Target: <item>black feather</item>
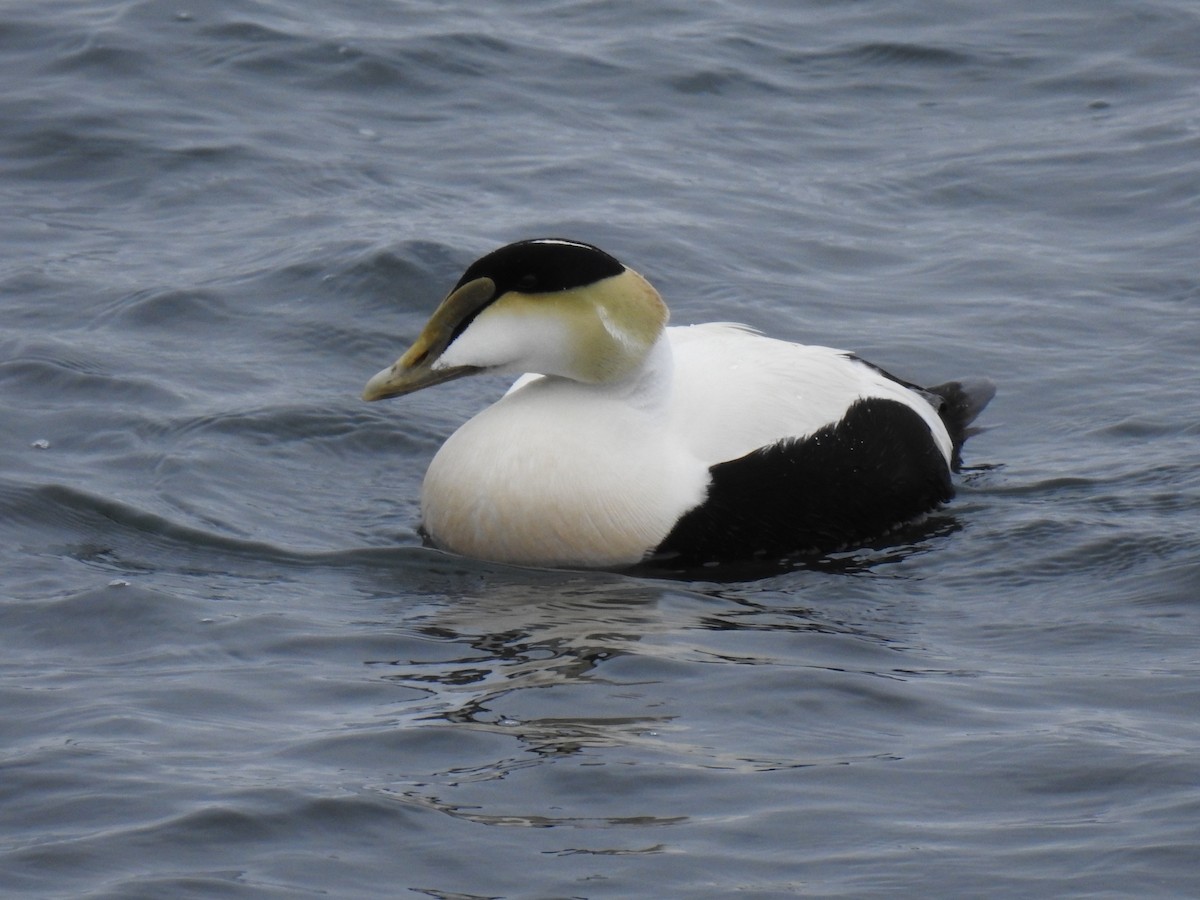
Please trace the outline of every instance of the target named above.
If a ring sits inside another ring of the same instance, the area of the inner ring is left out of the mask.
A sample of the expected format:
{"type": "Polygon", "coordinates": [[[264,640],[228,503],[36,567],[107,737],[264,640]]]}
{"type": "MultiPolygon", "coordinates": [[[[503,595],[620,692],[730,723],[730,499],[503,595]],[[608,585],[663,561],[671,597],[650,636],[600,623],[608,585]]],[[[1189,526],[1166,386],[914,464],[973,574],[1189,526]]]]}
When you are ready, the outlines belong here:
{"type": "Polygon", "coordinates": [[[704,502],[683,515],[652,557],[688,565],[785,555],[806,551],[825,552],[864,541],[931,510],[954,496],[949,468],[925,421],[909,406],[894,400],[871,398],[856,401],[842,419],[802,439],[787,439],[710,468],[712,480],[704,502]]]}

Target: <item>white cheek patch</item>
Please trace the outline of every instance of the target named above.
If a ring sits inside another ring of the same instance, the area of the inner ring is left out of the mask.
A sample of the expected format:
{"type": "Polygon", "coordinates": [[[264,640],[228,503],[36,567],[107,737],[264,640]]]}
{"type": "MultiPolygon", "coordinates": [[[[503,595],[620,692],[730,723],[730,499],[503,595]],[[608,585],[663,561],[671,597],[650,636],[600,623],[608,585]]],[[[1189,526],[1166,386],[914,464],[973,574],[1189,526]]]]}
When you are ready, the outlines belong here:
{"type": "Polygon", "coordinates": [[[436,362],[434,368],[469,366],[488,368],[500,372],[522,373],[530,371],[548,374],[563,374],[571,370],[573,346],[568,323],[548,310],[544,313],[527,309],[516,312],[502,306],[492,306],[480,313],[462,334],[455,339],[436,362]]]}

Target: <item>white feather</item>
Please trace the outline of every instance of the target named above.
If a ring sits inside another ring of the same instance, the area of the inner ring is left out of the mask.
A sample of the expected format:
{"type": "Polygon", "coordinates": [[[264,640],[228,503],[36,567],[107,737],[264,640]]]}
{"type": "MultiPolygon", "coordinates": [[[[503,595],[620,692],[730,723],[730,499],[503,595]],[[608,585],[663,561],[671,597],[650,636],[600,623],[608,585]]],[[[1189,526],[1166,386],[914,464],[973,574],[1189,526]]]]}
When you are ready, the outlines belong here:
{"type": "Polygon", "coordinates": [[[803,437],[840,420],[856,400],[873,397],[897,400],[915,410],[929,427],[944,457],[950,462],[951,439],[933,407],[919,395],[838,349],[797,344],[766,337],[742,326],[723,322],[666,329],[674,357],[674,388],[671,406],[671,428],[684,436],[694,451],[710,465],[739,457],[787,437],[803,437]]]}

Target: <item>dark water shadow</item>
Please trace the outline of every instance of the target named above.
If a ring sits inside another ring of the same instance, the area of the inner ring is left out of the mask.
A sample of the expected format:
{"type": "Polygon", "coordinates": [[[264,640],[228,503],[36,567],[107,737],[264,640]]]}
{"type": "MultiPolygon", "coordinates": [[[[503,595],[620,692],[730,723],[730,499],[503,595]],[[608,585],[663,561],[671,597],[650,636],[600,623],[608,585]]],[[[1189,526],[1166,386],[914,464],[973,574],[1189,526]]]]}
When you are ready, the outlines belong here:
{"type": "Polygon", "coordinates": [[[626,571],[646,577],[678,581],[729,584],[759,581],[799,571],[818,572],[833,575],[859,575],[878,572],[882,568],[931,551],[937,541],[959,531],[962,527],[957,518],[948,512],[940,511],[913,522],[897,526],[885,535],[839,551],[799,553],[775,559],[758,558],[750,560],[681,567],[672,566],[669,559],[652,559],[626,571]]]}

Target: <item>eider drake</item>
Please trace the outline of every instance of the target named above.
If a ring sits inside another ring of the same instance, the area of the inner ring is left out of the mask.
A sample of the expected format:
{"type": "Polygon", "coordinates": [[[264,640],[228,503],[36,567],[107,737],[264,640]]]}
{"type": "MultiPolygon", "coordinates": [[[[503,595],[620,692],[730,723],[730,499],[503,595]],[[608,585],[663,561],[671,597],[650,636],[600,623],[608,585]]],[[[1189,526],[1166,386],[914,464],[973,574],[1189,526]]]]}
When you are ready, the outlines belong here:
{"type": "Polygon", "coordinates": [[[382,400],[476,373],[524,374],[500,400],[468,421],[445,442],[429,466],[422,492],[423,529],[432,545],[460,554],[505,563],[552,566],[623,567],[654,558],[688,565],[836,549],[869,539],[937,507],[954,495],[951,478],[970,424],[995,393],[987,380],[919,389],[844,351],[771,339],[741,326],[722,323],[667,328],[668,309],[654,288],[640,275],[596,247],[568,240],[540,239],[509,244],[474,262],[435,311],[408,352],[367,382],[364,400],[382,400]]]}

